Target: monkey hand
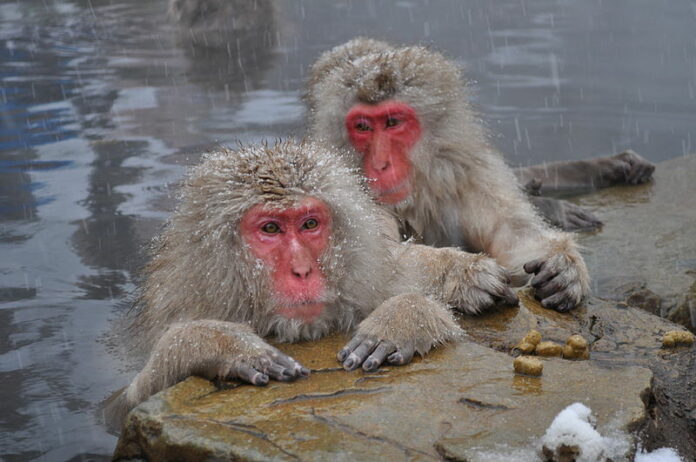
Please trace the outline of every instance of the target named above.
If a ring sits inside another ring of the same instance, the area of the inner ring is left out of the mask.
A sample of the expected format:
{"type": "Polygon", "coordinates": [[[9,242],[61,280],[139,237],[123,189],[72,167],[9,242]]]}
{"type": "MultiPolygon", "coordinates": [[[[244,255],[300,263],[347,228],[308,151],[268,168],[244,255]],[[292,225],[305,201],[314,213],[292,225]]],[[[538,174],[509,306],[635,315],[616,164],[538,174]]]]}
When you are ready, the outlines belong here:
{"type": "Polygon", "coordinates": [[[535,296],[544,307],[554,309],[560,312],[566,312],[578,306],[587,294],[589,290],[587,271],[581,257],[565,253],[557,253],[547,258],[532,260],[524,265],[524,269],[527,273],[534,274],[530,284],[535,289],[535,296]]]}
{"type": "Polygon", "coordinates": [[[295,360],[267,343],[255,334],[249,333],[243,333],[244,339],[240,339],[244,346],[243,351],[232,357],[223,360],[217,372],[217,378],[236,379],[258,386],[266,385],[270,379],[281,381],[291,381],[301,377],[309,376],[310,371],[295,360]]]}
{"type": "Polygon", "coordinates": [[[566,231],[592,231],[600,228],[604,223],[590,212],[577,205],[567,201],[553,198],[536,196],[530,196],[529,200],[537,209],[544,218],[552,225],[566,231]]]}
{"type": "Polygon", "coordinates": [[[355,335],[337,355],[337,359],[342,363],[344,368],[349,371],[361,366],[366,371],[374,371],[385,362],[392,365],[404,365],[410,363],[416,351],[422,356],[435,346],[459,338],[463,333],[446,306],[419,294],[406,294],[393,297],[384,302],[364,320],[360,324],[355,335]]]}
{"type": "Polygon", "coordinates": [[[444,302],[461,312],[468,314],[478,314],[500,302],[510,305],[518,304],[518,298],[510,286],[510,278],[508,272],[493,259],[481,254],[471,254],[453,249],[440,249],[438,250],[450,253],[442,280],[441,294],[444,302]]]}
{"type": "Polygon", "coordinates": [[[627,151],[611,157],[611,160],[614,174],[619,182],[629,184],[641,184],[650,180],[655,169],[655,165],[632,150],[627,151]]]}

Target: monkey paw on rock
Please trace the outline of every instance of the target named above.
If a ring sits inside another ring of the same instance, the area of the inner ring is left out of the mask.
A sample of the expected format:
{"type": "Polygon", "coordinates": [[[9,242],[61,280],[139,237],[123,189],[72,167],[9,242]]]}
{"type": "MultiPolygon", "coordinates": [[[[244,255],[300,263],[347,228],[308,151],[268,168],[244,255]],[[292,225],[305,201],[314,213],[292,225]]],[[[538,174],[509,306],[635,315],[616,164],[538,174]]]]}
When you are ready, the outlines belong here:
{"type": "Polygon", "coordinates": [[[535,297],[544,307],[554,309],[560,312],[566,312],[578,306],[589,292],[589,285],[587,270],[581,257],[564,253],[557,253],[545,259],[532,260],[524,265],[524,271],[534,275],[529,284],[534,288],[535,297]]]}
{"type": "Polygon", "coordinates": [[[374,371],[385,362],[392,365],[404,365],[410,363],[415,353],[424,355],[435,346],[460,338],[463,333],[445,305],[418,294],[406,294],[393,297],[384,302],[364,320],[360,324],[355,335],[337,354],[337,359],[347,371],[353,370],[361,366],[366,371],[374,371]]]}
{"type": "Polygon", "coordinates": [[[254,335],[255,338],[244,340],[254,342],[248,347],[249,352],[223,360],[217,374],[217,378],[228,379],[237,379],[254,385],[261,386],[268,384],[269,379],[281,381],[291,381],[301,377],[309,377],[310,371],[291,357],[283,353],[274,347],[269,345],[260,338],[254,335]]]}
{"type": "Polygon", "coordinates": [[[629,184],[639,184],[644,183],[650,180],[655,169],[655,165],[632,150],[628,150],[611,158],[615,174],[620,181],[629,184]]]}
{"type": "Polygon", "coordinates": [[[510,286],[510,277],[506,269],[501,266],[493,259],[481,254],[473,255],[457,251],[461,256],[454,255],[444,275],[442,290],[443,301],[461,312],[468,314],[478,314],[500,302],[510,305],[518,304],[518,298],[510,286]]]}

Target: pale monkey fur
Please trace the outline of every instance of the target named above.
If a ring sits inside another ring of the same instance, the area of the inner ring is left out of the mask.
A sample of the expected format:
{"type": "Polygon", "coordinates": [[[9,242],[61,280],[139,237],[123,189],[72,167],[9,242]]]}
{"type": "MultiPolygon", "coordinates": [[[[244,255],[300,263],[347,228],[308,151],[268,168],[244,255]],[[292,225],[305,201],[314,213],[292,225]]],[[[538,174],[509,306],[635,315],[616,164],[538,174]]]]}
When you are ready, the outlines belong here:
{"type": "Polygon", "coordinates": [[[459,338],[462,334],[446,304],[464,305],[476,289],[469,282],[484,273],[491,293],[506,293],[505,274],[501,267],[487,265],[486,261],[472,261],[465,252],[399,243],[386,236],[394,222],[368,197],[362,178],[333,151],[310,143],[285,142],[271,146],[242,147],[237,152],[222,148],[205,156],[203,162],[190,172],[182,189],[180,202],[160,237],[154,241],[151,262],[146,266],[130,333],[149,357],[141,372],[115,401],[120,415],[153,394],[193,374],[209,378],[232,378],[243,363],[263,371],[280,353],[260,337],[282,342],[316,339],[331,332],[347,332],[413,349],[422,355],[435,346],[459,338]],[[333,222],[330,243],[320,263],[327,282],[326,311],[311,325],[277,316],[268,271],[241,240],[237,227],[245,211],[260,203],[286,208],[306,197],[318,198],[330,208],[333,222]]]}
{"type": "MultiPolygon", "coordinates": [[[[355,103],[375,104],[387,100],[402,101],[414,108],[420,119],[423,135],[411,151],[413,193],[408,199],[394,206],[386,206],[425,244],[435,246],[453,246],[474,252],[485,252],[510,271],[517,285],[529,279],[523,268],[524,264],[537,259],[546,260],[545,267],[559,271],[558,283],[570,308],[579,304],[589,292],[589,274],[572,235],[553,229],[544,222],[530,203],[512,171],[489,142],[482,124],[469,103],[466,89],[458,68],[442,55],[420,46],[396,47],[373,39],[358,38],[324,53],[312,67],[306,96],[312,136],[329,145],[353,151],[344,124],[344,118],[355,103]]],[[[360,167],[360,155],[354,155],[354,166],[360,167]]]]}

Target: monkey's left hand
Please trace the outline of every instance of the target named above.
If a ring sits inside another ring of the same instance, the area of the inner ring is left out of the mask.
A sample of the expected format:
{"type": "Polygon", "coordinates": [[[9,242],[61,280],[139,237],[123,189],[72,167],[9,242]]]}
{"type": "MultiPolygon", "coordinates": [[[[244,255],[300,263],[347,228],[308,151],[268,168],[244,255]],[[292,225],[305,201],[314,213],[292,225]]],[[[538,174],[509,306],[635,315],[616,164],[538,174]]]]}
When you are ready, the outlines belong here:
{"type": "Polygon", "coordinates": [[[383,303],[364,320],[360,324],[355,335],[336,356],[346,370],[351,371],[361,366],[366,371],[374,371],[385,362],[392,365],[402,365],[410,363],[415,352],[423,355],[436,345],[458,338],[463,333],[445,305],[418,294],[407,294],[393,297],[383,303]]]}
{"type": "Polygon", "coordinates": [[[545,259],[537,259],[524,264],[524,271],[535,274],[530,283],[535,290],[535,296],[544,307],[554,309],[560,312],[567,312],[580,304],[587,292],[584,276],[586,272],[584,265],[572,256],[562,253],[557,253],[545,259]]]}
{"type": "Polygon", "coordinates": [[[655,169],[655,165],[632,150],[628,150],[624,152],[611,157],[610,161],[613,168],[613,172],[616,176],[619,182],[635,185],[644,183],[650,180],[655,169]]]}

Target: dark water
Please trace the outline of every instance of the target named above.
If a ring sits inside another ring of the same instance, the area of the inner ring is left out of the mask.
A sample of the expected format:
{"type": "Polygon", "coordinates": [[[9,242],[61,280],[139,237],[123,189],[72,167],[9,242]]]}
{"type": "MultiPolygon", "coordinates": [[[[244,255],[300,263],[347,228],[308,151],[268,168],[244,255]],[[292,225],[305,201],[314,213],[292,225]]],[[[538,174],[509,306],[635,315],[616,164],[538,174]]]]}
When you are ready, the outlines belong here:
{"type": "Polygon", "coordinates": [[[308,66],[320,52],[359,34],[401,42],[430,44],[462,62],[477,88],[477,103],[504,154],[515,164],[588,157],[631,147],[655,162],[696,150],[696,3],[687,0],[563,1],[538,0],[484,1],[284,1],[264,23],[266,40],[240,42],[218,54],[191,49],[167,18],[165,0],[0,0],[0,460],[100,460],[108,457],[116,441],[98,422],[94,406],[111,391],[126,384],[132,374],[104,335],[133,287],[133,269],[138,265],[141,246],[165,216],[160,203],[164,185],[179,178],[183,168],[171,161],[184,159],[191,146],[214,142],[250,141],[302,132],[303,107],[299,97],[308,66]]]}

